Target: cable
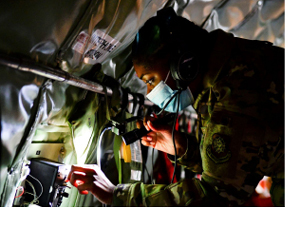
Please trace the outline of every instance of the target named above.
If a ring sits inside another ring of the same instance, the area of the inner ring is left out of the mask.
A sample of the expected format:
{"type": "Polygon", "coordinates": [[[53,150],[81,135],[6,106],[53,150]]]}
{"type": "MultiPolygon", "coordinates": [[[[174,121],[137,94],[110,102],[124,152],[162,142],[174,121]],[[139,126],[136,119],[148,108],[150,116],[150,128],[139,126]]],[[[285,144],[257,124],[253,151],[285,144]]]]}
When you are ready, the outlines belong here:
{"type": "Polygon", "coordinates": [[[97,156],[97,164],[100,168],[101,170],[101,154],[102,156],[101,144],[103,139],[102,139],[104,134],[107,130],[111,130],[112,128],[111,123],[110,125],[109,123],[105,125],[103,130],[102,131],[100,135],[98,144],[96,158],[97,156]]]}
{"type": "Polygon", "coordinates": [[[153,182],[154,168],[154,163],[153,159],[154,155],[154,147],[152,147],[152,154],[151,158],[152,168],[151,180],[151,184],[155,184],[153,182]]]}
{"type": "Polygon", "coordinates": [[[25,192],[26,195],[26,193],[32,195],[33,195],[34,198],[33,199],[29,204],[28,202],[28,205],[34,203],[35,202],[37,198],[36,197],[36,192],[34,187],[32,183],[26,179],[25,181],[29,184],[33,191],[33,194],[29,192],[25,192]]]}
{"type": "MultiPolygon", "coordinates": [[[[148,176],[149,180],[147,181],[151,181],[151,176],[149,172],[145,163],[143,163],[144,170],[145,170],[148,176]]],[[[144,179],[143,180],[145,184],[145,179],[143,176],[144,179]]],[[[153,183],[151,182],[150,182],[151,184],[153,183]]]]}
{"type": "Polygon", "coordinates": [[[30,177],[39,183],[41,187],[41,191],[39,195],[36,199],[36,200],[40,198],[43,192],[43,185],[42,184],[38,179],[33,176],[29,174],[30,177]]]}
{"type": "Polygon", "coordinates": [[[170,99],[164,106],[162,109],[163,110],[158,111],[160,112],[155,115],[160,115],[165,109],[169,104],[175,97],[178,93],[180,93],[182,92],[178,90],[178,91],[175,92],[170,99]]]}
{"type": "Polygon", "coordinates": [[[34,186],[30,181],[26,179],[25,181],[29,184],[33,191],[33,193],[27,192],[23,192],[26,194],[33,195],[33,200],[30,202],[25,204],[27,205],[34,204],[38,204],[39,201],[38,200],[41,196],[43,192],[43,186],[41,182],[36,178],[29,174],[30,177],[39,183],[41,187],[41,191],[39,195],[40,196],[37,196],[36,191],[34,186]]]}
{"type": "Polygon", "coordinates": [[[177,107],[176,114],[174,118],[172,133],[173,144],[175,152],[174,156],[175,158],[174,169],[172,178],[171,183],[171,184],[173,183],[176,171],[177,163],[177,153],[175,141],[175,137],[174,139],[175,133],[174,135],[175,131],[176,121],[177,121],[179,110],[179,106],[180,96],[181,90],[178,91],[179,95],[177,101],[177,107]]]}

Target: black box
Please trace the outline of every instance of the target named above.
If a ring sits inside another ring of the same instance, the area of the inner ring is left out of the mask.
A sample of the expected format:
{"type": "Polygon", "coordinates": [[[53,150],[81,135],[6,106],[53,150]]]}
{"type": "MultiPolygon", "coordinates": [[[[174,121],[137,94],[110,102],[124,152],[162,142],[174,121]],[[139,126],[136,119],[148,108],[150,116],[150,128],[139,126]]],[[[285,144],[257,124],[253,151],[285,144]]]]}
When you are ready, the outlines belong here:
{"type": "Polygon", "coordinates": [[[43,159],[32,159],[29,167],[30,169],[30,175],[28,175],[27,179],[25,186],[25,192],[33,193],[31,194],[25,194],[25,201],[30,202],[34,200],[33,191],[32,187],[27,181],[31,183],[35,190],[37,198],[38,196],[37,202],[32,202],[37,205],[44,207],[59,207],[62,201],[62,197],[66,197],[69,195],[65,191],[66,185],[65,181],[69,172],[69,166],[62,163],[54,162],[49,160],[43,159]]]}

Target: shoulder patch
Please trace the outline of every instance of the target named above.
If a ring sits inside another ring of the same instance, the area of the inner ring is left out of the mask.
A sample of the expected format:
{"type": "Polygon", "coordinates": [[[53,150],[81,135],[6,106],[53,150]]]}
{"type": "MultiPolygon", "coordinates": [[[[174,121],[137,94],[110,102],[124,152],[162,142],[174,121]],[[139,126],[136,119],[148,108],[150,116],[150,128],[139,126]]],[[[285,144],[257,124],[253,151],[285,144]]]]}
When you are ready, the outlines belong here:
{"type": "Polygon", "coordinates": [[[231,156],[231,153],[229,149],[228,151],[227,140],[225,140],[222,136],[218,134],[214,134],[212,137],[212,144],[207,146],[206,150],[207,156],[211,159],[216,163],[223,163],[229,160],[231,156]]]}

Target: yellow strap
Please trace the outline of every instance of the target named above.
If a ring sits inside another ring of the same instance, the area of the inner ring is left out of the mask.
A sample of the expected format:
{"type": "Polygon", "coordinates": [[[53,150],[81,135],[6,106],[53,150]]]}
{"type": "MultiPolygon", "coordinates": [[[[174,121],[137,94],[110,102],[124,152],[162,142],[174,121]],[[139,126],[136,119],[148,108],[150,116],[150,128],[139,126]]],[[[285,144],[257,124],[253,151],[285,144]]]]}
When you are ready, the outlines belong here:
{"type": "Polygon", "coordinates": [[[130,145],[126,145],[123,141],[122,143],[122,147],[123,157],[125,163],[130,163],[131,161],[131,152],[130,145]]]}

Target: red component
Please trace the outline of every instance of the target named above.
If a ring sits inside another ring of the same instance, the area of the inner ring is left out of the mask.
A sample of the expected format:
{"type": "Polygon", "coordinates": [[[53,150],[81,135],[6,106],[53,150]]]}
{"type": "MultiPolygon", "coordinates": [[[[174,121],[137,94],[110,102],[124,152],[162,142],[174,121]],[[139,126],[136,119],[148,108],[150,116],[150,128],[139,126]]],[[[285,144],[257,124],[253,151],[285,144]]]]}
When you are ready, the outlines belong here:
{"type": "Polygon", "coordinates": [[[14,197],[17,198],[21,197],[24,193],[25,191],[23,186],[20,186],[16,189],[22,188],[22,192],[17,196],[14,197]]]}
{"type": "Polygon", "coordinates": [[[272,207],[274,206],[272,202],[271,197],[267,197],[267,198],[261,196],[261,195],[256,192],[254,192],[250,199],[242,206],[255,207],[272,207]]]}
{"type": "MultiPolygon", "coordinates": [[[[168,158],[166,153],[160,152],[159,152],[158,156],[159,156],[155,165],[154,172],[154,179],[155,179],[157,184],[170,184],[173,175],[174,167],[170,160],[168,158]]],[[[175,175],[174,180],[174,182],[177,182],[176,177],[175,175]]]]}

